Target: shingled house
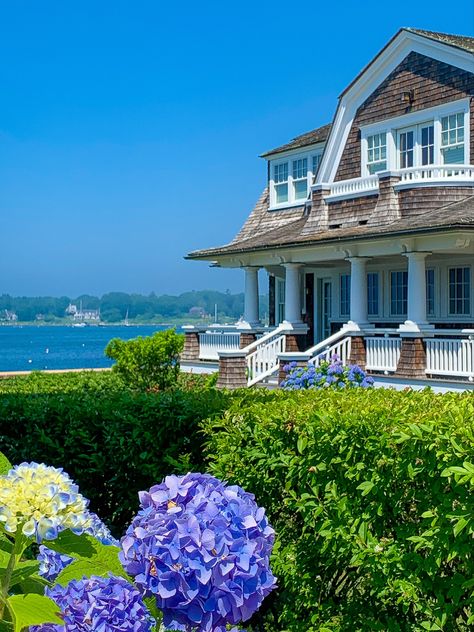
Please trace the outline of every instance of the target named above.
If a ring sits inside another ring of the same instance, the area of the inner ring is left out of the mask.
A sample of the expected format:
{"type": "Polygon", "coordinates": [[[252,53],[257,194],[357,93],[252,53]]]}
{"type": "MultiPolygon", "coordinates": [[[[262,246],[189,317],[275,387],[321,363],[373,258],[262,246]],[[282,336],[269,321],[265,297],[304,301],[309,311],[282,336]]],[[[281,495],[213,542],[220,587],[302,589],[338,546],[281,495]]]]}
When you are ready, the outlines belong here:
{"type": "Polygon", "coordinates": [[[366,367],[381,380],[402,384],[422,384],[431,379],[468,386],[474,377],[474,95],[474,38],[402,28],[341,94],[333,122],[261,155],[268,163],[268,182],[254,209],[231,244],[190,253],[190,259],[211,261],[216,267],[242,267],[245,273],[245,315],[239,329],[227,333],[189,331],[185,357],[221,357],[221,383],[231,386],[256,383],[275,373],[290,352],[300,362],[318,362],[322,354],[337,353],[366,367]],[[259,320],[257,270],[266,269],[269,279],[270,331],[262,331],[259,320]]]}

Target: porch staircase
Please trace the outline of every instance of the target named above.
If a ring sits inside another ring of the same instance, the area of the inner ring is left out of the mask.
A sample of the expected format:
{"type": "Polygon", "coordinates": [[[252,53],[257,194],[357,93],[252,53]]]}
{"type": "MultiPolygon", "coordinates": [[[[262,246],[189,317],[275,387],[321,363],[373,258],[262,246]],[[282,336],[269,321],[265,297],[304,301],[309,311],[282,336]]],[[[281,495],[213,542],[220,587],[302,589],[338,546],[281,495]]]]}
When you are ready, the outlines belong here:
{"type": "MultiPolygon", "coordinates": [[[[262,386],[268,388],[274,388],[278,387],[279,356],[286,352],[286,334],[291,333],[292,328],[287,325],[283,324],[242,350],[246,352],[247,380],[248,386],[262,386]]],[[[345,364],[349,361],[351,346],[351,338],[346,327],[300,354],[304,360],[318,367],[322,361],[330,360],[335,354],[345,364]]]]}

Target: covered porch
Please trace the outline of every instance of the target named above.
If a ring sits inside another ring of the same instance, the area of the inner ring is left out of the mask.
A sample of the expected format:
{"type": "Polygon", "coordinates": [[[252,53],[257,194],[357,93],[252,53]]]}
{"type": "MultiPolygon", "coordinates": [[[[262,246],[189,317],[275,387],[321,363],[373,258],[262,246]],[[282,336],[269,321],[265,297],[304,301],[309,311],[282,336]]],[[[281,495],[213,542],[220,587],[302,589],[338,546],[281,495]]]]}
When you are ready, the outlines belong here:
{"type": "MultiPolygon", "coordinates": [[[[231,329],[187,332],[187,355],[191,349],[191,340],[194,335],[194,357],[219,362],[223,385],[231,387],[255,384],[277,374],[279,365],[292,359],[300,362],[317,361],[318,356],[336,352],[348,361],[359,364],[375,375],[396,377],[403,380],[454,380],[469,385],[474,379],[473,244],[470,235],[457,231],[451,233],[427,234],[414,237],[382,238],[308,247],[298,247],[251,254],[242,265],[245,279],[245,310],[242,320],[231,329]],[[268,326],[264,327],[259,318],[259,269],[268,273],[270,313],[268,326]]],[[[237,267],[231,258],[218,263],[237,267]]]]}

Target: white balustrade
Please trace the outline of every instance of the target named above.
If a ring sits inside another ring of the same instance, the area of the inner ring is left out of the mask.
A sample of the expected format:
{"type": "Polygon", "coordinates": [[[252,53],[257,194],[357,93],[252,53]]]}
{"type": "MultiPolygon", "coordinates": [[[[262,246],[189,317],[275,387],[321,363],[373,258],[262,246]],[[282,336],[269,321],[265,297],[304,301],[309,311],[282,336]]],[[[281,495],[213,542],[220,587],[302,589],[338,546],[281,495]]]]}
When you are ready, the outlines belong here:
{"type": "Polygon", "coordinates": [[[351,337],[348,336],[332,345],[328,345],[309,360],[309,364],[313,364],[318,367],[322,361],[330,361],[336,355],[343,365],[347,365],[350,356],[351,346],[351,337]]]}
{"type": "Polygon", "coordinates": [[[400,180],[399,184],[395,185],[395,189],[403,186],[423,183],[430,184],[445,183],[462,181],[465,182],[474,182],[474,166],[470,165],[463,165],[432,165],[413,167],[399,170],[400,180]]]}
{"type": "Polygon", "coordinates": [[[277,371],[279,367],[278,355],[285,352],[286,346],[286,335],[273,335],[270,339],[259,345],[255,350],[250,352],[246,357],[248,386],[251,386],[265,379],[277,371]]]}
{"type": "Polygon", "coordinates": [[[369,194],[377,192],[379,184],[377,175],[372,175],[370,176],[351,179],[334,182],[329,185],[330,192],[326,199],[335,199],[339,197],[355,197],[359,195],[369,194]]]}
{"type": "Polygon", "coordinates": [[[199,334],[199,360],[219,360],[219,351],[235,351],[240,349],[240,332],[216,331],[207,331],[207,332],[199,334]]]}
{"type": "Polygon", "coordinates": [[[401,338],[377,337],[368,337],[366,340],[366,368],[370,370],[389,372],[394,372],[396,371],[401,351],[401,338]]]}
{"type": "Polygon", "coordinates": [[[474,336],[464,339],[434,338],[426,340],[426,348],[427,364],[426,373],[434,375],[442,375],[454,377],[467,377],[472,381],[474,378],[474,336]]]}

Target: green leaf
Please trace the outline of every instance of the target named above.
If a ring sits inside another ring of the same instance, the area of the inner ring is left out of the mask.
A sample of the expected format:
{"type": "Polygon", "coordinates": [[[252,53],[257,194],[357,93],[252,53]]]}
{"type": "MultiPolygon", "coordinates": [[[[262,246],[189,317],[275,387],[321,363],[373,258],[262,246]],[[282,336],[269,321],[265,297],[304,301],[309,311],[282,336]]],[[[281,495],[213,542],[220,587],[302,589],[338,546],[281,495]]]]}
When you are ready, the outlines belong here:
{"type": "Polygon", "coordinates": [[[21,632],[22,628],[44,623],[62,624],[65,622],[58,616],[60,612],[57,605],[53,601],[47,597],[34,594],[28,594],[26,595],[15,595],[8,598],[7,603],[10,611],[12,612],[14,621],[14,632],[21,632]]]}
{"type": "Polygon", "coordinates": [[[375,484],[371,481],[364,481],[364,482],[359,485],[358,485],[357,489],[362,491],[362,496],[365,496],[370,493],[375,484]]]}
{"type": "Polygon", "coordinates": [[[118,556],[120,549],[112,545],[104,545],[91,536],[84,534],[79,536],[67,531],[66,531],[59,534],[57,539],[48,543],[48,547],[62,554],[66,554],[74,558],[76,562],[67,567],[60,575],[61,579],[69,577],[69,579],[62,579],[62,583],[66,583],[72,579],[77,578],[75,574],[77,566],[71,569],[75,563],[84,562],[82,577],[84,575],[89,576],[93,574],[103,575],[109,573],[129,579],[120,562],[118,556]]]}
{"type": "Polygon", "coordinates": [[[31,576],[37,573],[39,569],[39,562],[35,561],[26,561],[22,562],[18,562],[14,570],[11,577],[10,586],[14,586],[22,582],[31,576]]]}
{"type": "Polygon", "coordinates": [[[297,443],[297,448],[299,453],[302,454],[304,451],[307,445],[307,438],[305,437],[299,437],[297,443]]]}
{"type": "Polygon", "coordinates": [[[4,475],[7,474],[10,469],[12,469],[12,465],[5,455],[1,452],[0,453],[0,475],[4,475]]]}
{"type": "Polygon", "coordinates": [[[469,520],[464,519],[466,518],[461,517],[457,522],[454,527],[453,532],[454,532],[454,536],[456,536],[465,528],[468,523],[469,525],[469,520]]]}
{"type": "Polygon", "coordinates": [[[156,605],[156,601],[155,597],[148,597],[143,600],[150,613],[154,618],[156,622],[158,630],[163,618],[162,613],[156,605]]]}

